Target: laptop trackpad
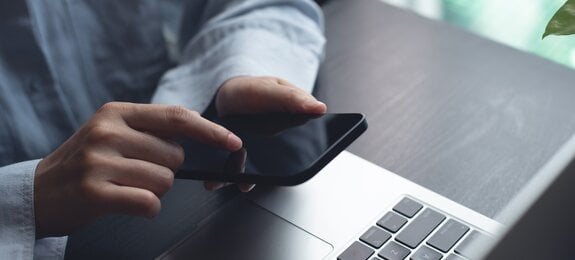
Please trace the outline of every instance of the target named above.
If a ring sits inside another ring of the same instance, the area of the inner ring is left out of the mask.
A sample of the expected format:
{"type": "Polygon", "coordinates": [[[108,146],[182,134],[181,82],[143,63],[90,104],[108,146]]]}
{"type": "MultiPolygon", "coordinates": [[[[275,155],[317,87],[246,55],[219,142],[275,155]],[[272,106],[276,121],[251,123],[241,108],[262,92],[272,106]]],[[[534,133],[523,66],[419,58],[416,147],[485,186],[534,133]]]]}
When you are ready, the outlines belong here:
{"type": "Polygon", "coordinates": [[[253,203],[240,198],[221,211],[200,229],[160,257],[160,259],[276,259],[322,259],[333,250],[332,246],[320,239],[308,233],[253,203]]]}

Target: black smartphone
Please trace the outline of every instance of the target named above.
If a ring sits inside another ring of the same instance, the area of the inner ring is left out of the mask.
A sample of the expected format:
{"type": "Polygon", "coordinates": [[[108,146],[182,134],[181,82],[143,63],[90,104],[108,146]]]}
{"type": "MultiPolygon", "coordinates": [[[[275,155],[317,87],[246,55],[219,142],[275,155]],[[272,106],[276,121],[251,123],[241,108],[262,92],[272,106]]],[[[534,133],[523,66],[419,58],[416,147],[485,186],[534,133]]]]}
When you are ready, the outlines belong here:
{"type": "Polygon", "coordinates": [[[278,185],[296,185],[304,182],[312,177],[363,133],[367,128],[367,123],[364,115],[355,113],[329,114],[320,115],[287,114],[244,115],[209,119],[225,127],[242,139],[244,148],[235,152],[230,152],[216,148],[188,139],[178,141],[185,149],[185,160],[175,177],[179,179],[187,179],[242,183],[278,185]]]}

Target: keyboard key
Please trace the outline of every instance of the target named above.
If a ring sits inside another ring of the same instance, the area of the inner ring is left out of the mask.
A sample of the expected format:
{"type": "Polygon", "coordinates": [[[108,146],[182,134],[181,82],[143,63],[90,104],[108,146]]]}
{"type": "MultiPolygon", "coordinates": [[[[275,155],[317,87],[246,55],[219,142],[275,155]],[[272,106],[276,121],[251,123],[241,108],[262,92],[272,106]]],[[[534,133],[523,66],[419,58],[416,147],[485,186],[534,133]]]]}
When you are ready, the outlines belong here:
{"type": "Polygon", "coordinates": [[[423,206],[419,203],[411,199],[406,197],[401,200],[393,209],[395,211],[404,215],[405,216],[410,218],[414,216],[418,211],[422,209],[423,206]]]}
{"type": "Polygon", "coordinates": [[[438,260],[442,258],[442,254],[424,245],[425,246],[420,247],[410,258],[412,260],[438,260]]]}
{"type": "Polygon", "coordinates": [[[446,217],[440,213],[432,209],[427,208],[419,215],[409,224],[397,235],[396,239],[407,246],[413,249],[418,245],[440,224],[446,217]]]}
{"type": "Polygon", "coordinates": [[[345,250],[337,259],[340,260],[367,260],[374,252],[374,250],[363,244],[357,241],[355,241],[352,245],[345,250]]]}
{"type": "Polygon", "coordinates": [[[377,226],[378,225],[393,233],[397,232],[407,221],[408,220],[398,214],[393,212],[388,212],[377,222],[377,226]]]}
{"type": "Polygon", "coordinates": [[[374,257],[369,260],[381,260],[381,259],[377,257],[374,257]]]}
{"type": "Polygon", "coordinates": [[[466,259],[458,255],[454,254],[451,254],[447,256],[444,260],[466,260],[466,259]]]}
{"type": "Polygon", "coordinates": [[[385,231],[377,227],[371,227],[370,229],[363,234],[360,238],[360,240],[370,245],[375,248],[380,248],[385,242],[391,238],[391,235],[385,231]]]}
{"type": "Polygon", "coordinates": [[[391,241],[382,248],[378,255],[379,256],[387,260],[400,260],[404,259],[409,255],[411,251],[408,249],[397,243],[393,241],[391,241]]]}
{"type": "Polygon", "coordinates": [[[449,219],[426,243],[441,251],[445,253],[449,251],[469,230],[469,227],[453,219],[449,219]]]}
{"type": "Polygon", "coordinates": [[[475,252],[473,249],[476,248],[473,244],[479,240],[490,239],[490,237],[478,231],[474,230],[456,247],[454,251],[459,254],[467,258],[471,258],[472,257],[472,253],[475,252]]]}

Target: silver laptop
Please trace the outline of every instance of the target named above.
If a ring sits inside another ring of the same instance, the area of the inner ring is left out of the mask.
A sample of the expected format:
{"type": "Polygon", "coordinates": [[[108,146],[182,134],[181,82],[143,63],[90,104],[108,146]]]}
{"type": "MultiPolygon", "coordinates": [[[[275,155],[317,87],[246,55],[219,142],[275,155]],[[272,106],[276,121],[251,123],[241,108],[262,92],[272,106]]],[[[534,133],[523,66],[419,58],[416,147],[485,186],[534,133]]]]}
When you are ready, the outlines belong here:
{"type": "Polygon", "coordinates": [[[298,186],[261,189],[246,195],[239,196],[199,224],[199,228],[163,254],[157,259],[387,259],[570,259],[575,256],[574,251],[570,246],[575,229],[575,202],[570,201],[575,197],[574,177],[575,138],[571,138],[516,197],[498,218],[502,224],[484,216],[348,152],[343,152],[311,180],[298,186]]]}

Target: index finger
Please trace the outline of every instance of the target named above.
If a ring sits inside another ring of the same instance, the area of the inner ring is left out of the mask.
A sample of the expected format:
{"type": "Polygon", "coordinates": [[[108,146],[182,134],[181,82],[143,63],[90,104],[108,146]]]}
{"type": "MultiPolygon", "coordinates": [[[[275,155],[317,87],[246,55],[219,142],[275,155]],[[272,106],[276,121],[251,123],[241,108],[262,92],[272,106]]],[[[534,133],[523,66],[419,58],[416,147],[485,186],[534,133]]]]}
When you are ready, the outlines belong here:
{"type": "Polygon", "coordinates": [[[202,117],[199,113],[180,106],[149,104],[117,103],[109,103],[103,106],[102,110],[111,110],[118,114],[129,127],[141,131],[146,131],[160,136],[177,137],[189,137],[203,143],[226,149],[232,151],[238,151],[242,146],[242,142],[240,138],[227,129],[202,117]]]}

